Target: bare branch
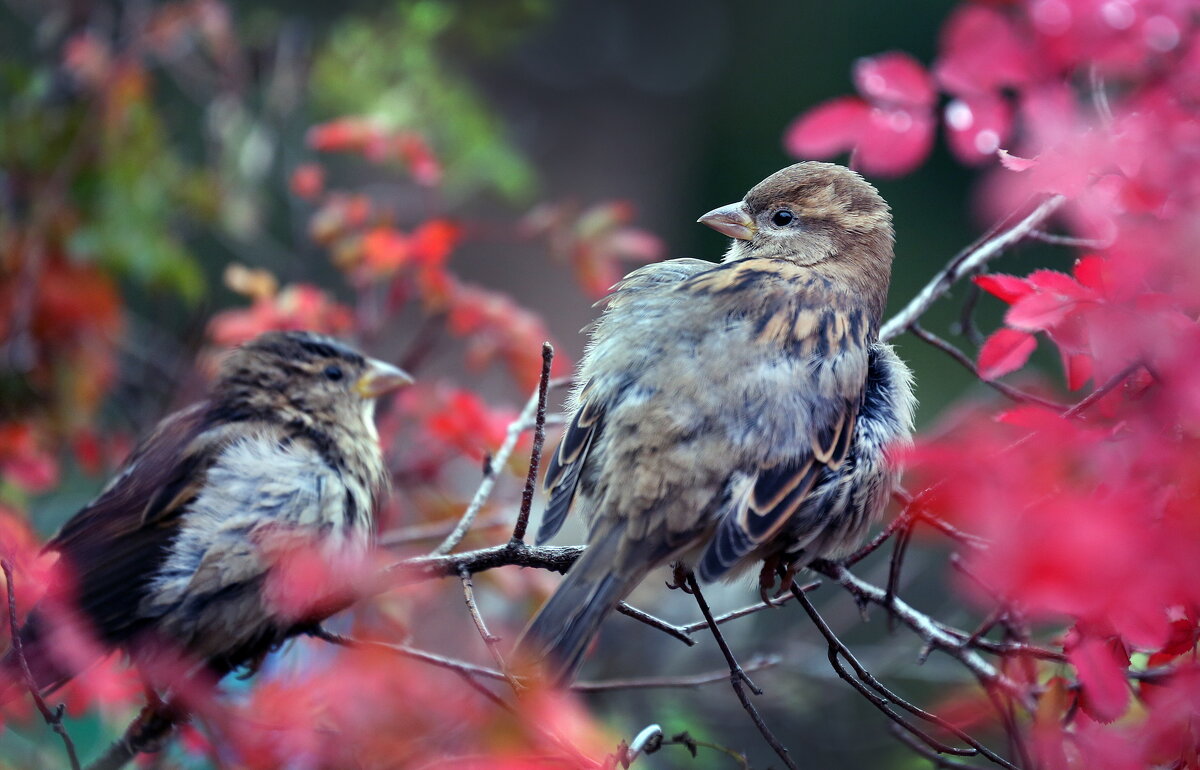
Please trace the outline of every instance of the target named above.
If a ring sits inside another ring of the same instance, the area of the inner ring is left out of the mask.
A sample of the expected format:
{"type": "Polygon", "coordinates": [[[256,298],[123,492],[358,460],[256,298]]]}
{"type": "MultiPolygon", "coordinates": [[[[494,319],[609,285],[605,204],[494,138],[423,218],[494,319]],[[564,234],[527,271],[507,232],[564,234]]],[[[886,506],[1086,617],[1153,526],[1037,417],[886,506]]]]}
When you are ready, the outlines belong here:
{"type": "Polygon", "coordinates": [[[1009,248],[1025,238],[1063,205],[1067,199],[1061,195],[1054,195],[1041,202],[1029,213],[1010,226],[1005,221],[952,258],[944,268],[900,311],[883,326],[880,335],[881,341],[888,341],[908,330],[928,309],[956,283],[964,277],[975,272],[1009,248]]]}
{"type": "Polygon", "coordinates": [[[514,692],[520,692],[520,685],[514,677],[509,674],[498,645],[500,638],[490,633],[475,601],[473,583],[471,577],[471,573],[464,568],[459,571],[466,605],[479,634],[498,668],[514,692]]]}
{"type": "Polygon", "coordinates": [[[936,348],[946,353],[984,383],[1009,398],[1020,403],[1034,403],[1058,411],[1069,408],[1065,405],[1010,386],[998,380],[984,379],[973,361],[962,351],[946,340],[923,328],[918,322],[914,322],[908,329],[915,336],[936,348]]]}
{"type": "MultiPolygon", "coordinates": [[[[757,695],[761,694],[761,690],[755,686],[736,659],[723,636],[694,575],[689,571],[686,578],[689,591],[693,596],[714,638],[726,659],[730,670],[729,680],[740,702],[767,742],[788,768],[798,770],[797,766],[789,755],[788,749],[776,738],[747,696],[743,684],[749,687],[757,695]]],[[[794,586],[794,592],[802,598],[805,594],[794,586]]]]}
{"type": "MultiPolygon", "coordinates": [[[[476,492],[453,531],[431,553],[434,557],[450,553],[464,538],[479,512],[487,502],[494,488],[497,478],[496,469],[504,467],[515,448],[522,433],[531,426],[538,408],[540,388],[528,400],[519,416],[508,426],[506,438],[492,459],[490,473],[486,473],[476,492]]],[[[565,384],[569,380],[564,379],[549,382],[549,387],[565,384]]]]}
{"type": "MultiPolygon", "coordinates": [[[[960,729],[939,717],[902,698],[885,686],[861,664],[849,649],[834,633],[805,595],[797,589],[794,594],[827,642],[829,650],[829,660],[835,671],[896,724],[938,753],[960,756],[982,755],[997,764],[1010,770],[1018,770],[1014,765],[993,752],[960,729]],[[913,715],[956,736],[970,747],[966,749],[950,746],[939,741],[911,723],[891,707],[893,703],[913,715]],[[844,659],[855,672],[853,677],[842,663],[844,659]]],[[[893,607],[899,602],[893,597],[888,600],[893,607]]]]}
{"type": "MultiPolygon", "coordinates": [[[[618,690],[665,688],[691,688],[729,680],[730,675],[728,671],[724,670],[692,675],[671,677],[653,677],[618,679],[599,681],[583,681],[574,683],[570,689],[582,692],[597,692],[618,690]]],[[[752,659],[743,669],[748,672],[755,672],[775,667],[782,661],[778,655],[752,659]]]]}
{"type": "Polygon", "coordinates": [[[545,436],[546,402],[554,351],[550,342],[544,342],[542,348],[542,367],[537,391],[533,438],[530,463],[518,517],[512,535],[512,541],[523,542],[532,508],[539,465],[545,436]]]}
{"type": "Polygon", "coordinates": [[[41,694],[40,687],[35,679],[26,657],[21,636],[16,603],[13,568],[7,559],[0,560],[0,568],[3,572],[7,587],[8,613],[12,650],[17,660],[24,683],[43,719],[62,740],[72,770],[79,770],[80,766],[75,746],[62,721],[64,709],[61,705],[53,710],[48,707],[41,694]]]}

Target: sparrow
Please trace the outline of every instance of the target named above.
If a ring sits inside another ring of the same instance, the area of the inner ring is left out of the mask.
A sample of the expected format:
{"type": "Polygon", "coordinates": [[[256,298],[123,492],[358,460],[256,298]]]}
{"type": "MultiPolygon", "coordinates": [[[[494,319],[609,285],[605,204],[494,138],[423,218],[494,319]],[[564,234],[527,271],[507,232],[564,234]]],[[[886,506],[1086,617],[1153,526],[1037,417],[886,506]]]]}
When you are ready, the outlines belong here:
{"type": "MultiPolygon", "coordinates": [[[[47,544],[73,589],[67,606],[35,606],[21,632],[24,653],[39,688],[55,689],[92,661],[79,659],[77,650],[65,655],[56,624],[69,614],[106,650],[124,649],[135,661],[166,649],[218,678],[246,663],[255,663],[289,636],[311,628],[324,617],[291,617],[281,613],[264,594],[274,563],[269,550],[280,535],[307,537],[326,552],[365,551],[372,539],[375,504],[385,488],[385,466],[373,418],[376,398],[413,381],[403,370],[365,356],[336,339],[309,332],[267,332],[225,356],[207,399],[168,416],[144,439],[99,496],[70,518],[47,544]]],[[[2,666],[11,673],[17,669],[11,651],[2,666]]]]}
{"type": "Polygon", "coordinates": [[[603,315],[594,323],[567,407],[569,424],[548,466],[544,484],[549,497],[537,539],[539,545],[557,533],[570,509],[579,509],[588,521],[587,548],[518,641],[516,659],[562,686],[573,678],[603,618],[655,567],[677,560],[705,581],[729,578],[766,559],[762,580],[768,586],[778,564],[794,570],[819,557],[836,558],[851,551],[882,512],[899,477],[887,455],[889,447],[910,441],[915,403],[910,370],[878,336],[890,279],[894,236],[889,207],[873,186],[848,168],[805,161],[776,172],[751,189],[742,201],[710,211],[698,221],[733,239],[720,265],[694,259],[675,259],[645,266],[627,275],[607,297],[603,315]]]}

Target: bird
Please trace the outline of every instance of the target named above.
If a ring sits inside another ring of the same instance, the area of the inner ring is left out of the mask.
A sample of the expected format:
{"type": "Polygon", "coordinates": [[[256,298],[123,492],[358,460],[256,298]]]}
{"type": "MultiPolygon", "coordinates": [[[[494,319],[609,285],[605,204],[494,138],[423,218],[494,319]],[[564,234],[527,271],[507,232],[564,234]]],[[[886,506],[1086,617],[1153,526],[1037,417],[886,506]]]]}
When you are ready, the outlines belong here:
{"type": "Polygon", "coordinates": [[[540,546],[559,531],[570,509],[578,509],[587,520],[587,548],[518,640],[513,660],[561,687],[573,679],[604,617],[654,568],[674,561],[706,582],[731,578],[764,560],[761,582],[768,586],[777,564],[795,570],[819,557],[836,558],[851,551],[882,512],[900,476],[888,449],[910,443],[915,405],[911,371],[879,335],[891,275],[894,235],[890,209],[876,189],[858,174],[842,166],[810,161],[787,166],[753,187],[741,201],[706,212],[698,221],[733,239],[720,264],[688,258],[666,260],[635,269],[613,288],[590,334],[567,405],[567,428],[548,465],[543,485],[549,496],[536,541],[540,546]]]}
{"type": "MultiPolygon", "coordinates": [[[[413,382],[402,369],[365,356],[338,339],[307,331],[267,331],[225,355],[206,399],[165,417],[137,447],[100,494],[68,520],[43,549],[58,556],[56,567],[71,586],[34,606],[20,634],[25,659],[38,689],[51,692],[92,662],[63,641],[61,622],[79,624],[103,652],[121,648],[137,663],[168,652],[189,663],[189,674],[203,670],[217,679],[244,665],[256,666],[268,651],[342,607],[324,607],[316,617],[292,617],[276,608],[265,592],[275,566],[270,550],[280,537],[306,537],[323,553],[365,553],[372,539],[375,508],[386,488],[386,471],[374,419],[376,398],[413,382]]],[[[11,674],[19,669],[13,646],[0,668],[11,674]]]]}

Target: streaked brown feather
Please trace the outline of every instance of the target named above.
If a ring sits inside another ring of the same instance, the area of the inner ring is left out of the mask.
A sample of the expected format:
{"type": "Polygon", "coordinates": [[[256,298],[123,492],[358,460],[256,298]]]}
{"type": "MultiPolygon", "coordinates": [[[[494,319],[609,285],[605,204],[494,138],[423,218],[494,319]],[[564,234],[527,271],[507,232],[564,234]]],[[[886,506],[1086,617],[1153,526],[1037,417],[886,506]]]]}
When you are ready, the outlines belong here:
{"type": "Polygon", "coordinates": [[[199,404],[169,417],[132,455],[112,485],[73,518],[47,543],[46,550],[59,551],[74,583],[79,606],[95,625],[94,631],[109,644],[125,641],[137,632],[144,620],[135,613],[148,581],[161,564],[167,548],[180,523],[181,513],[205,477],[195,470],[211,459],[216,447],[196,444],[206,430],[206,404],[199,404]]]}

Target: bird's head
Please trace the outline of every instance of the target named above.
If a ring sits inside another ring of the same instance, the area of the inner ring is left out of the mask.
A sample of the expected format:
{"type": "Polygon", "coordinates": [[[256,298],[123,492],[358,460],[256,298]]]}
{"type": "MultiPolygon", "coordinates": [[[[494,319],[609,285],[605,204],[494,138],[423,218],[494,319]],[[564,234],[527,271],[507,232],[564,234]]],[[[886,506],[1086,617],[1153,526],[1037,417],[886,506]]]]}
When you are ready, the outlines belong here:
{"type": "Polygon", "coordinates": [[[223,362],[214,391],[218,401],[231,410],[245,412],[245,418],[258,418],[273,414],[277,419],[350,427],[362,423],[372,434],[375,398],[412,383],[412,378],[402,370],[390,364],[367,357],[339,340],[307,331],[266,332],[231,352],[223,362]]]}
{"type": "Polygon", "coordinates": [[[804,265],[816,265],[830,260],[871,263],[866,268],[891,270],[893,232],[889,207],[874,187],[855,172],[840,165],[810,161],[794,164],[773,174],[752,188],[742,201],[715,209],[700,217],[698,221],[734,239],[724,261],[746,258],[782,258],[804,265]]]}

